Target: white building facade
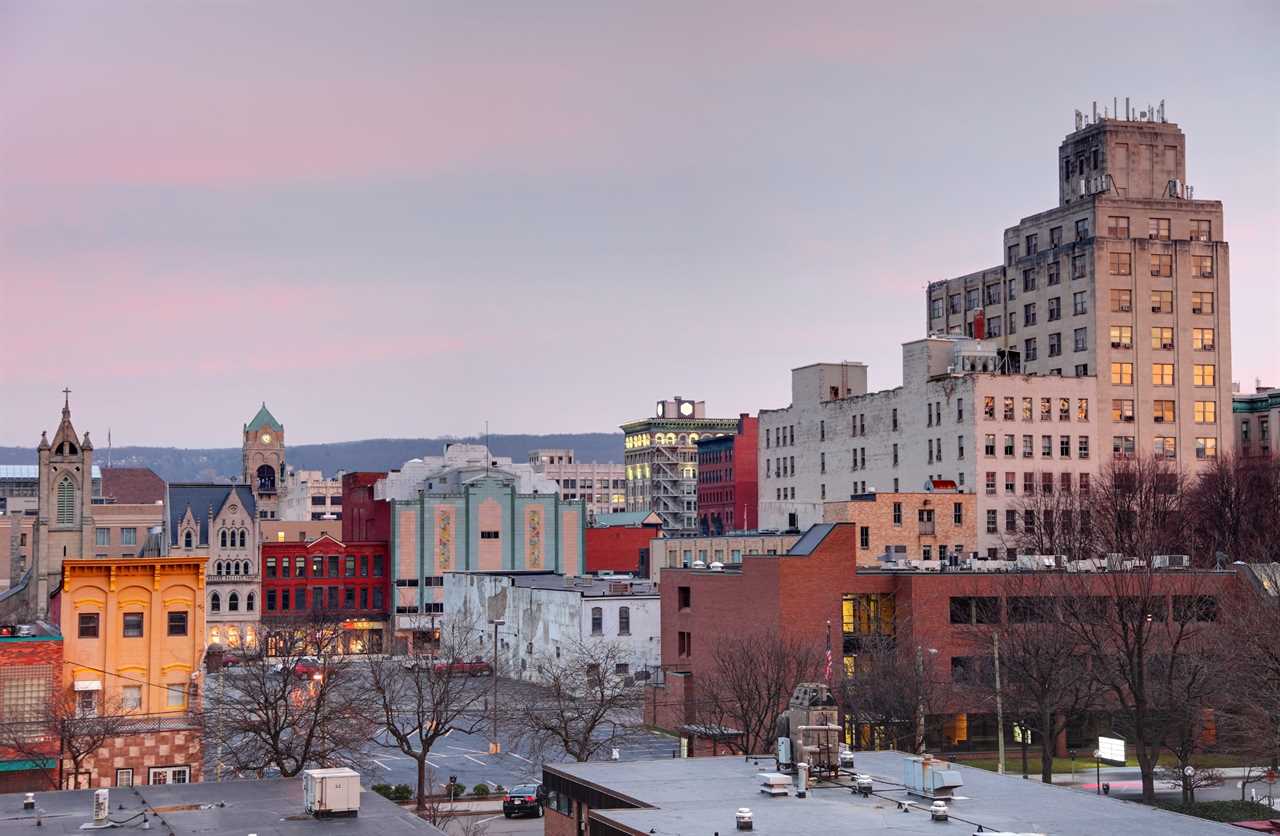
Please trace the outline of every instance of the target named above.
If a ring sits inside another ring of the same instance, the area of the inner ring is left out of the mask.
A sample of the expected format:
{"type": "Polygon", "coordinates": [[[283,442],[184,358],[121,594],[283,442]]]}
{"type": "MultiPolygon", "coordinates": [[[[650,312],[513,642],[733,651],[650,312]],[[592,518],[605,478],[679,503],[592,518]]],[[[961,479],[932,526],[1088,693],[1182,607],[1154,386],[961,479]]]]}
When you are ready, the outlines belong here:
{"type": "Polygon", "coordinates": [[[656,586],[649,581],[616,581],[566,577],[548,573],[447,573],[444,582],[444,608],[447,619],[475,625],[486,645],[485,658],[492,658],[492,622],[498,619],[499,667],[512,677],[538,683],[537,659],[553,660],[584,646],[614,644],[621,650],[617,672],[632,677],[638,682],[648,679],[660,664],[660,601],[656,586]]]}
{"type": "Polygon", "coordinates": [[[556,482],[563,500],[583,500],[586,505],[589,519],[593,520],[599,515],[626,512],[626,481],[625,466],[620,463],[583,462],[578,460],[573,449],[555,448],[543,448],[529,451],[529,463],[535,471],[556,482]]]}
{"type": "Polygon", "coordinates": [[[330,519],[340,520],[342,513],[342,473],[331,479],[326,479],[320,470],[296,470],[290,467],[286,474],[283,494],[279,501],[278,519],[289,521],[308,521],[330,519]]]}
{"type": "Polygon", "coordinates": [[[1012,547],[1025,498],[1044,491],[1087,490],[1098,471],[1096,381],[1093,377],[1031,376],[999,373],[1005,358],[986,342],[961,338],[929,338],[903,344],[903,386],[878,392],[866,392],[866,366],[852,363],[816,364],[792,370],[792,404],[784,409],[760,411],[759,477],[761,529],[802,530],[823,520],[823,503],[874,492],[918,491],[934,480],[955,481],[957,489],[977,495],[978,557],[1004,557],[1012,547]]]}

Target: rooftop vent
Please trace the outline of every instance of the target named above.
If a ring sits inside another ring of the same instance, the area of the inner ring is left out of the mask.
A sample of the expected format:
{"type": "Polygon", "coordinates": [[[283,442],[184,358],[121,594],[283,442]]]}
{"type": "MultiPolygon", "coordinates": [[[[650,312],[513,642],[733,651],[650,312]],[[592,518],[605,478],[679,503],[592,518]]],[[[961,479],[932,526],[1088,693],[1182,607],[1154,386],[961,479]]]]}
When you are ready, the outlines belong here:
{"type": "Polygon", "coordinates": [[[308,769],[303,774],[304,798],[304,811],[316,817],[357,816],[360,805],[360,775],[353,770],[348,768],[308,769]]]}
{"type": "Polygon", "coordinates": [[[753,816],[750,808],[745,807],[737,808],[736,817],[736,829],[740,831],[749,831],[753,830],[753,816]]]}
{"type": "Polygon", "coordinates": [[[909,758],[904,765],[904,784],[909,793],[931,799],[945,799],[953,797],[954,790],[962,786],[964,782],[958,770],[945,768],[949,765],[925,753],[920,757],[909,758]]]}

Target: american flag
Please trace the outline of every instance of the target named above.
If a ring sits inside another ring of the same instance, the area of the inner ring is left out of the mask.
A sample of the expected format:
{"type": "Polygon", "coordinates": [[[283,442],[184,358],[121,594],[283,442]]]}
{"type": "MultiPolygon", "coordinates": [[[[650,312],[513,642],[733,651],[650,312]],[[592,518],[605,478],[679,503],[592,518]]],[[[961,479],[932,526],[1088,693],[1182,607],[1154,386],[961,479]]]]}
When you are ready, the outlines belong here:
{"type": "Polygon", "coordinates": [[[825,664],[824,678],[829,684],[832,682],[833,668],[833,662],[831,640],[830,621],[827,622],[826,641],[825,664]]]}

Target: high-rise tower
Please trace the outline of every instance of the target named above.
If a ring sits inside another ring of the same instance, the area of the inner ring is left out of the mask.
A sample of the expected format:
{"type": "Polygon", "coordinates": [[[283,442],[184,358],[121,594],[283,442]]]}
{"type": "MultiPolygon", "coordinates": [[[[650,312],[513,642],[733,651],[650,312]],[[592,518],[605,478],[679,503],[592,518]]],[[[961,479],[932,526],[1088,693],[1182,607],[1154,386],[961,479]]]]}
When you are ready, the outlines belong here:
{"type": "Polygon", "coordinates": [[[259,519],[276,519],[279,506],[280,493],[284,490],[285,460],[284,428],[269,411],[264,402],[252,420],[244,426],[242,447],[243,477],[245,484],[249,485],[254,494],[259,519]]]}

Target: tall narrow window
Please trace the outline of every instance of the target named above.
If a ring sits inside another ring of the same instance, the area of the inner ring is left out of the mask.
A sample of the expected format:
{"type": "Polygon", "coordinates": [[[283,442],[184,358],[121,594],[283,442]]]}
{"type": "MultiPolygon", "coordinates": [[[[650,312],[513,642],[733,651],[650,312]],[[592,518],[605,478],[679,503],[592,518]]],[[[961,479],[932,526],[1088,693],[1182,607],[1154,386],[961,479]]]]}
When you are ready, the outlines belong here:
{"type": "Polygon", "coordinates": [[[73,524],[75,520],[75,486],[70,476],[64,476],[57,486],[57,521],[59,525],[66,525],[73,524]]]}
{"type": "Polygon", "coordinates": [[[603,611],[601,607],[593,607],[591,610],[591,635],[602,635],[603,629],[603,611]]]}
{"type": "Polygon", "coordinates": [[[630,635],[630,611],[628,606],[622,606],[619,610],[619,626],[618,631],[619,635],[630,635]]]}

